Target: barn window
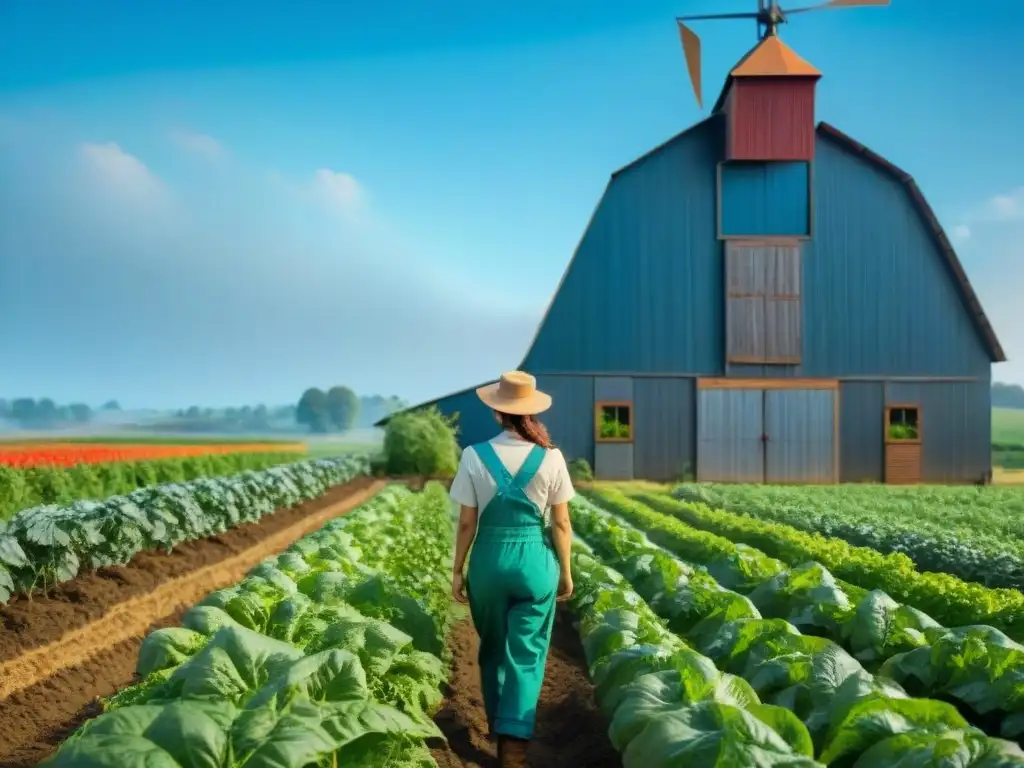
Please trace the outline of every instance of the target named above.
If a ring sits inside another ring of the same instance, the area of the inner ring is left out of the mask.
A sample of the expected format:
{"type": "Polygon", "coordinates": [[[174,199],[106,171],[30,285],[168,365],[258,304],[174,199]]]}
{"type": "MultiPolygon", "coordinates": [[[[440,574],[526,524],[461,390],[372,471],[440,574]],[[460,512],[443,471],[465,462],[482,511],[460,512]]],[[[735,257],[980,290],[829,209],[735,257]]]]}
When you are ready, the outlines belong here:
{"type": "Polygon", "coordinates": [[[886,408],[886,442],[920,442],[920,407],[915,404],[901,404],[899,405],[891,405],[886,408]]]}
{"type": "Polygon", "coordinates": [[[801,361],[802,337],[801,265],[799,245],[793,241],[782,242],[727,241],[726,250],[727,309],[726,356],[729,363],[796,365],[801,361]]]}
{"type": "Polygon", "coordinates": [[[631,416],[632,404],[627,402],[600,402],[596,404],[595,425],[595,439],[599,442],[632,442],[633,437],[631,416]]]}

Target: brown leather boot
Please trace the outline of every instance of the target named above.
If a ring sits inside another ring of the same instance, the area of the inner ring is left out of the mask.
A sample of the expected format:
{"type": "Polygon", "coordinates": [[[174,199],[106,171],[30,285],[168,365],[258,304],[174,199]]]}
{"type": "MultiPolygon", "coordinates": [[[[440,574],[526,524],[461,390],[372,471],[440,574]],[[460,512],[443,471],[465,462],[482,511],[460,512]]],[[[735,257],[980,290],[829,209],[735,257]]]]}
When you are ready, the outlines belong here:
{"type": "Polygon", "coordinates": [[[527,768],[527,757],[529,741],[506,736],[499,737],[498,755],[501,768],[527,768]]]}

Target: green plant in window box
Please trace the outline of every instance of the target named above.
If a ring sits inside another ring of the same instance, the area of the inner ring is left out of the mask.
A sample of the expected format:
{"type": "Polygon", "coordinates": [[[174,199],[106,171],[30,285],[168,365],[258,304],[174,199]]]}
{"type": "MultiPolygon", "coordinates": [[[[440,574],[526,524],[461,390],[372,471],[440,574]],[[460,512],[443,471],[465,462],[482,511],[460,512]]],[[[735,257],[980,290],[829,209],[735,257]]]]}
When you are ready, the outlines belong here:
{"type": "Polygon", "coordinates": [[[631,437],[630,425],[622,423],[612,416],[604,412],[601,417],[599,432],[601,438],[606,439],[627,439],[631,437]]]}
{"type": "Polygon", "coordinates": [[[914,440],[918,439],[918,431],[916,427],[912,425],[900,424],[891,424],[889,427],[889,438],[892,440],[914,440]]]}

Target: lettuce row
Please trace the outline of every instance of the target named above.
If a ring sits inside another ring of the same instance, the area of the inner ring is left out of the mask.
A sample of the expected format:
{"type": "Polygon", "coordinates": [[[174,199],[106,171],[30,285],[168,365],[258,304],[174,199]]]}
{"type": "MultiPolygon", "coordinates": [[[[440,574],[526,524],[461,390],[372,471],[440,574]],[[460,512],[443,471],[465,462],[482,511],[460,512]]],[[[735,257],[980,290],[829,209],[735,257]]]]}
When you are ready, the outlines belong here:
{"type": "Polygon", "coordinates": [[[4,603],[16,592],[44,588],[75,578],[81,569],[126,564],[139,552],[152,549],[170,550],[182,542],[210,537],[244,523],[254,522],[270,513],[320,496],[330,488],[369,472],[369,458],[359,455],[339,458],[312,460],[217,478],[204,478],[188,482],[140,488],[125,496],[114,496],[102,501],[77,501],[66,507],[47,505],[22,510],[5,522],[0,520],[0,604],[4,603]]]}
{"type": "Polygon", "coordinates": [[[654,613],[626,583],[621,576],[586,553],[586,547],[576,545],[572,557],[575,592],[568,606],[576,614],[597,702],[610,721],[609,738],[621,754],[624,768],[673,768],[684,764],[711,768],[814,768],[820,765],[811,758],[812,744],[806,728],[791,712],[762,702],[748,684],[735,676],[719,672],[708,658],[700,655],[667,630],[654,613]]]}
{"type": "Polygon", "coordinates": [[[1024,594],[1014,589],[994,589],[963,580],[947,573],[920,572],[907,555],[898,552],[885,554],[869,548],[853,546],[844,541],[798,530],[789,526],[708,507],[702,504],[680,501],[661,494],[636,494],[637,498],[654,509],[677,518],[690,526],[722,536],[735,542],[755,546],[767,554],[792,564],[814,561],[821,563],[840,578],[864,588],[883,590],[893,598],[924,612],[945,626],[990,625],[1017,639],[1024,639],[1024,594]]]}
{"type": "Polygon", "coordinates": [[[849,485],[838,487],[793,487],[703,484],[685,484],[672,491],[677,498],[792,526],[803,531],[839,538],[855,546],[864,546],[886,554],[902,553],[910,557],[920,571],[942,572],[991,587],[1024,588],[1024,494],[1012,487],[972,487],[927,486],[908,489],[866,485],[849,485]]]}
{"type": "MultiPolygon", "coordinates": [[[[838,645],[824,638],[804,635],[783,619],[764,619],[752,600],[720,586],[710,574],[711,568],[694,568],[651,543],[644,534],[584,500],[572,505],[576,529],[600,556],[615,564],[674,632],[686,638],[696,649],[710,657],[719,668],[742,676],[761,697],[796,713],[809,729],[819,760],[824,764],[865,767],[879,764],[881,754],[889,764],[944,766],[1024,766],[1024,753],[1014,744],[986,737],[981,731],[970,727],[951,704],[911,696],[889,677],[871,675],[838,645]],[[975,762],[960,762],[965,749],[975,762]]],[[[721,573],[733,572],[742,578],[742,560],[738,556],[717,561],[713,567],[721,573]]]]}
{"type": "Polygon", "coordinates": [[[968,712],[973,722],[988,732],[1017,740],[1024,736],[1024,647],[994,627],[982,625],[947,628],[911,606],[899,604],[880,589],[870,592],[838,580],[820,564],[812,561],[791,569],[753,548],[689,526],[631,500],[614,490],[593,494],[615,512],[643,528],[651,538],[690,562],[702,565],[725,586],[747,595],[763,616],[786,619],[807,633],[829,637],[851,651],[860,661],[903,685],[912,695],[952,700],[968,712]],[[742,579],[732,567],[733,561],[746,563],[742,579]]]}
{"type": "Polygon", "coordinates": [[[445,575],[450,567],[452,524],[450,505],[443,487],[432,483],[420,494],[392,486],[357,510],[294,543],[288,550],[257,565],[240,584],[212,593],[187,613],[181,627],[157,630],[145,639],[136,665],[139,682],[105,701],[105,713],[84,724],[45,765],[60,768],[87,766],[100,768],[304,768],[346,765],[370,768],[424,768],[435,765],[423,740],[442,735],[430,717],[441,701],[440,686],[447,674],[442,648],[451,618],[445,575]]]}

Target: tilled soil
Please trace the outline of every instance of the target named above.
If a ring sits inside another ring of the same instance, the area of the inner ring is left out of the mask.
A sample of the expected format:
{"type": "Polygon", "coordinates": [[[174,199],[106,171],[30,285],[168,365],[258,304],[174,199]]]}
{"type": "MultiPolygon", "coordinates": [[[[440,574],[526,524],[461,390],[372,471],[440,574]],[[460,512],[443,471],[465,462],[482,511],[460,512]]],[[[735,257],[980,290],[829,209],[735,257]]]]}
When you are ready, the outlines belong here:
{"type": "MultiPolygon", "coordinates": [[[[533,768],[621,768],[621,759],[609,742],[607,735],[608,724],[595,703],[578,634],[572,625],[569,612],[560,607],[555,626],[536,718],[535,734],[529,748],[528,765],[533,768]]],[[[448,746],[439,745],[431,751],[440,768],[497,768],[496,743],[488,738],[477,661],[479,640],[469,618],[455,624],[449,639],[449,646],[453,653],[453,666],[446,699],[435,720],[448,739],[448,746]]]]}
{"type": "Polygon", "coordinates": [[[7,768],[36,765],[84,720],[95,714],[97,697],[106,696],[133,682],[137,653],[143,638],[152,629],[179,624],[180,615],[210,592],[238,582],[252,566],[371,497],[385,485],[382,481],[362,478],[334,489],[321,498],[274,514],[216,537],[182,545],[169,554],[141,553],[125,567],[105,568],[57,587],[46,596],[21,598],[0,609],[0,766],[7,768]]]}

